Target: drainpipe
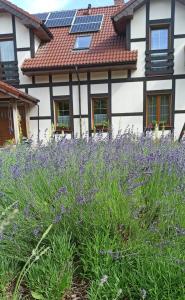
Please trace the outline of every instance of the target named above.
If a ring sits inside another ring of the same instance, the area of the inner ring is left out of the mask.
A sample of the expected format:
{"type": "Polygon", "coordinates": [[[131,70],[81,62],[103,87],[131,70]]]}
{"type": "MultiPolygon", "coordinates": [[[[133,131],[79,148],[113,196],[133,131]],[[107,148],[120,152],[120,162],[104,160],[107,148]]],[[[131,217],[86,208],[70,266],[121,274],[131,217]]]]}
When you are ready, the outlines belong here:
{"type": "Polygon", "coordinates": [[[40,119],[39,121],[40,113],[40,108],[38,104],[37,103],[38,112],[37,110],[38,115],[37,113],[38,121],[38,130],[37,141],[39,144],[40,138],[40,119]]]}
{"type": "Polygon", "coordinates": [[[79,109],[80,123],[80,138],[82,138],[82,122],[81,107],[81,88],[80,79],[78,71],[78,66],[75,66],[76,75],[77,75],[78,84],[78,88],[79,102],[79,109]]]}

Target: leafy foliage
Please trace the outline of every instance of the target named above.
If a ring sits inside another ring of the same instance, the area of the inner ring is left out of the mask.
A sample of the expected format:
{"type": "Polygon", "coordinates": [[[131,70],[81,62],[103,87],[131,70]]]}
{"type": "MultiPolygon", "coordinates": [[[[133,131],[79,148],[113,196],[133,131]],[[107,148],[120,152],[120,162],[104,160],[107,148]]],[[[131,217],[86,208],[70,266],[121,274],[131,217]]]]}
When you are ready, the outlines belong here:
{"type": "Polygon", "coordinates": [[[147,136],[138,137],[128,132],[113,139],[104,139],[100,137],[93,139],[52,141],[46,145],[41,144],[36,148],[26,145],[21,145],[14,149],[10,149],[0,153],[0,214],[12,205],[18,212],[15,219],[11,220],[0,237],[0,251],[1,255],[0,270],[0,298],[7,299],[13,293],[17,281],[30,256],[40,241],[39,248],[49,250],[34,263],[25,275],[19,289],[19,297],[31,296],[35,299],[62,300],[70,294],[74,283],[85,282],[87,299],[92,300],[136,300],[140,299],[165,300],[181,300],[185,298],[185,242],[185,145],[173,142],[171,137],[164,137],[156,141],[147,136]],[[52,230],[42,239],[43,234],[52,223],[52,230]]]}

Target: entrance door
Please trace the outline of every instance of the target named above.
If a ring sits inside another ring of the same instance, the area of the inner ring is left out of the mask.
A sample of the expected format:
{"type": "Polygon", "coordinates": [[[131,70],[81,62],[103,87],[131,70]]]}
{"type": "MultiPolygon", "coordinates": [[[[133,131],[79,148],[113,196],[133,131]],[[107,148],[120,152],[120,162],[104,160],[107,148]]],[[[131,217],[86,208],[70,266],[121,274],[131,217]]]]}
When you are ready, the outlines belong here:
{"type": "Polygon", "coordinates": [[[5,142],[14,138],[13,121],[13,113],[11,108],[5,107],[0,107],[0,146],[2,146],[6,143],[5,142]]]}

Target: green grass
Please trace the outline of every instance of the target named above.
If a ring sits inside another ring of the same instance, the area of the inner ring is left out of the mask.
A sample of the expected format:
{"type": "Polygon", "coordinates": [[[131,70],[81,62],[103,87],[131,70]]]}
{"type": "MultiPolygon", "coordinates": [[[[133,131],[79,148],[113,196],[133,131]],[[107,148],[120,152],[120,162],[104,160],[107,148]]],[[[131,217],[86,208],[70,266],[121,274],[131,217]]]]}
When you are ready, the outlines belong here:
{"type": "Polygon", "coordinates": [[[53,143],[34,150],[24,146],[20,146],[15,150],[0,153],[1,178],[0,185],[0,228],[3,221],[9,220],[6,225],[0,233],[0,299],[6,300],[12,297],[18,277],[38,244],[40,249],[49,249],[45,253],[37,258],[24,274],[16,299],[30,299],[31,295],[36,299],[55,300],[61,300],[71,293],[72,286],[85,281],[87,288],[85,292],[88,300],[136,300],[140,299],[159,300],[185,300],[185,294],[185,146],[168,141],[156,143],[150,140],[138,140],[134,137],[125,136],[115,141],[89,142],[83,141],[65,142],[57,144],[53,143]],[[52,228],[47,235],[42,238],[43,234],[52,223],[52,228]],[[16,204],[4,214],[5,209],[16,202],[16,204]],[[14,209],[18,209],[18,213],[12,216],[14,209]]]}

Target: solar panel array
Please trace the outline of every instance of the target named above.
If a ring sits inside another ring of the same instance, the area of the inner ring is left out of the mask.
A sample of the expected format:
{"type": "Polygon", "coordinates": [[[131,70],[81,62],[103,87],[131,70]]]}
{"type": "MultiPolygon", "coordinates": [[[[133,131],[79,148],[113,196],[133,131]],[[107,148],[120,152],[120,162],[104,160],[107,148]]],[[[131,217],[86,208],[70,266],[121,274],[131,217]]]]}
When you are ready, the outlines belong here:
{"type": "Polygon", "coordinates": [[[96,32],[100,30],[102,23],[103,19],[103,15],[90,15],[76,16],[76,10],[69,10],[67,11],[57,11],[49,13],[39,13],[34,15],[43,21],[47,27],[51,28],[62,27],[67,27],[71,26],[70,34],[71,33],[79,33],[92,32],[96,32]]]}
{"type": "Polygon", "coordinates": [[[54,12],[50,13],[45,23],[46,26],[51,27],[60,27],[71,26],[72,23],[76,14],[76,10],[70,10],[72,11],[68,11],[54,12]]]}
{"type": "Polygon", "coordinates": [[[86,16],[77,16],[74,21],[71,28],[71,33],[79,33],[92,32],[96,32],[100,30],[102,23],[103,19],[103,15],[90,15],[86,16]]]}
{"type": "Polygon", "coordinates": [[[35,16],[42,20],[45,24],[46,26],[51,28],[52,27],[62,27],[71,26],[72,23],[76,14],[76,10],[71,10],[67,11],[59,11],[48,13],[43,13],[35,14],[35,16]]]}

